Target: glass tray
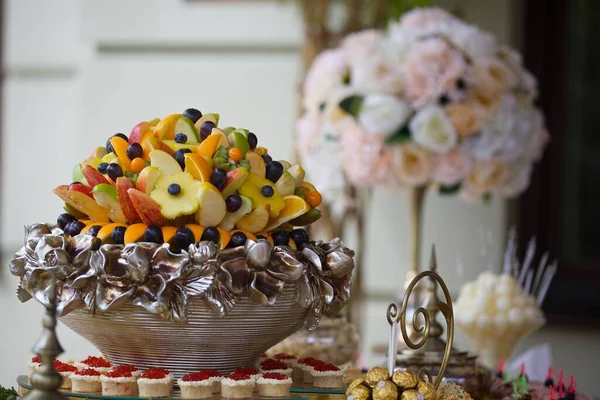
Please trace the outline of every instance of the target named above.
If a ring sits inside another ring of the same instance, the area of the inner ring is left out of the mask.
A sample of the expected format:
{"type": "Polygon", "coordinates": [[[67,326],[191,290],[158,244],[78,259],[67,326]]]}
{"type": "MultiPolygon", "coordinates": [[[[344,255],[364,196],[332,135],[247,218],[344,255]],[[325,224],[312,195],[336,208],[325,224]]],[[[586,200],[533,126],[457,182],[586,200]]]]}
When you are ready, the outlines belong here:
{"type": "MultiPolygon", "coordinates": [[[[294,385],[290,390],[290,397],[281,399],[292,399],[296,400],[303,399],[308,400],[313,399],[342,398],[340,395],[344,396],[345,390],[343,389],[318,389],[316,388],[294,383],[294,385]],[[330,396],[316,396],[314,395],[332,395],[330,396]]],[[[76,393],[61,391],[65,396],[73,398],[93,399],[116,400],[136,400],[140,398],[132,398],[112,396],[104,396],[99,394],[76,393]]],[[[26,375],[21,375],[17,377],[17,382],[20,387],[29,390],[33,389],[26,375]]],[[[180,399],[179,391],[175,390],[171,399],[180,399]]],[[[274,398],[264,398],[256,396],[254,399],[263,399],[278,400],[274,398]]],[[[215,395],[212,399],[222,399],[219,395],[215,395]]]]}

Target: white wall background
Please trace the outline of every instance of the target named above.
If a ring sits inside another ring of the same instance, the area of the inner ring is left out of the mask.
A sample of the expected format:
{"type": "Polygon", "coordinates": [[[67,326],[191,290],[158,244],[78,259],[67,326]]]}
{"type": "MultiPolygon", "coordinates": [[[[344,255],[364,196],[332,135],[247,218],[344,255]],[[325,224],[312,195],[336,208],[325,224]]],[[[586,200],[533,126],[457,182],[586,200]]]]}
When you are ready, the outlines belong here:
{"type": "MultiPolygon", "coordinates": [[[[51,192],[56,185],[70,181],[71,168],[93,148],[118,131],[128,132],[137,122],[192,107],[220,113],[225,125],[248,126],[258,133],[260,141],[284,159],[292,154],[292,130],[296,111],[301,31],[299,15],[290,2],[265,1],[213,2],[173,0],[7,0],[4,31],[5,75],[2,112],[0,249],[4,266],[22,243],[23,224],[56,219],[62,204],[51,192]]],[[[439,270],[454,294],[463,280],[473,279],[481,270],[500,261],[507,222],[507,204],[498,200],[487,206],[475,206],[433,195],[427,198],[425,210],[425,232],[422,264],[426,264],[429,244],[437,243],[439,270]],[[463,275],[457,274],[456,262],[463,264],[463,275]],[[483,243],[487,241],[488,251],[482,255],[483,243]]],[[[369,352],[373,344],[388,340],[384,310],[403,284],[408,262],[408,197],[402,192],[376,192],[368,217],[365,291],[374,298],[367,302],[362,346],[368,361],[377,359],[369,352]]],[[[4,267],[0,272],[0,384],[9,386],[23,369],[40,329],[41,307],[34,303],[20,304],[14,295],[15,280],[4,267]]],[[[552,344],[557,366],[577,375],[581,390],[599,393],[600,388],[583,357],[590,349],[599,358],[598,332],[546,329],[529,339],[526,345],[546,340],[552,344]]],[[[460,7],[465,18],[495,33],[501,42],[514,43],[514,0],[479,1],[471,0],[447,0],[439,3],[450,9],[460,7]]],[[[90,345],[62,326],[58,331],[66,353],[64,358],[80,358],[95,352],[90,345]]],[[[465,344],[459,334],[458,347],[465,344]]]]}

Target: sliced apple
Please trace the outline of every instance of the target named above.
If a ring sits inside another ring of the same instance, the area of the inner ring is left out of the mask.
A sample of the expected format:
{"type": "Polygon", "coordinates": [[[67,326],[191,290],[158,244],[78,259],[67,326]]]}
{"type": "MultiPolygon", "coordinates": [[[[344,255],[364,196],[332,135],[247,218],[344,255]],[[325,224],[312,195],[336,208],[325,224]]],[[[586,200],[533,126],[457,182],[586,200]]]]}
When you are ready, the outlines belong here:
{"type": "Polygon", "coordinates": [[[89,185],[92,189],[99,184],[109,184],[108,180],[104,176],[104,175],[99,172],[94,168],[89,165],[84,165],[82,169],[82,173],[89,185]]]}
{"type": "Polygon", "coordinates": [[[143,240],[145,231],[147,227],[147,225],[143,223],[136,223],[138,224],[133,224],[127,227],[124,238],[124,244],[135,243],[143,240]]]}
{"type": "Polygon", "coordinates": [[[285,171],[289,173],[294,177],[296,183],[296,187],[298,187],[303,183],[305,175],[305,171],[304,170],[300,165],[296,164],[290,167],[285,171]]]}
{"type": "Polygon", "coordinates": [[[217,226],[222,221],[226,214],[226,204],[219,190],[215,186],[208,182],[204,182],[200,184],[198,192],[199,208],[196,214],[196,221],[203,226],[217,226]]]}
{"type": "Polygon", "coordinates": [[[258,175],[265,179],[266,176],[266,164],[262,157],[257,153],[253,151],[248,151],[245,158],[250,164],[250,172],[258,175]]]}
{"type": "Polygon", "coordinates": [[[173,156],[174,155],[174,151],[162,140],[154,137],[155,136],[148,136],[146,139],[146,147],[148,150],[148,159],[149,157],[149,153],[153,151],[154,150],[160,150],[169,154],[173,156]]]}
{"type": "Polygon", "coordinates": [[[122,210],[118,200],[116,187],[109,184],[98,184],[93,189],[92,193],[97,203],[105,209],[109,217],[113,222],[122,223],[128,222],[122,210]]]}
{"type": "Polygon", "coordinates": [[[222,191],[223,197],[225,199],[236,192],[244,183],[247,178],[249,173],[246,168],[239,167],[227,172],[227,179],[222,191]]]}
{"type": "Polygon", "coordinates": [[[320,219],[321,215],[321,211],[316,208],[311,208],[309,211],[299,217],[292,220],[289,223],[294,226],[306,226],[311,224],[315,222],[320,219]]]}
{"type": "Polygon", "coordinates": [[[92,193],[92,188],[84,184],[78,182],[74,182],[68,186],[68,190],[71,191],[76,191],[81,193],[92,198],[93,198],[92,193]]]}
{"type": "Polygon", "coordinates": [[[134,143],[140,143],[142,136],[147,132],[153,132],[152,125],[148,122],[144,121],[139,123],[133,127],[130,133],[128,142],[131,144],[134,143]]]}
{"type": "Polygon", "coordinates": [[[122,212],[128,222],[134,222],[141,218],[139,216],[128,194],[128,190],[135,187],[129,179],[125,177],[119,177],[116,181],[116,186],[117,198],[119,203],[121,207],[122,212]]]}
{"type": "Polygon", "coordinates": [[[94,151],[90,154],[90,158],[99,158],[101,159],[103,157],[107,154],[107,151],[105,146],[99,146],[94,149],[94,151]]]}
{"type": "Polygon", "coordinates": [[[161,171],[155,166],[147,166],[142,170],[138,176],[136,183],[136,188],[146,194],[150,194],[150,193],[154,188],[156,183],[161,176],[161,171]]]}
{"type": "Polygon", "coordinates": [[[199,143],[179,143],[173,140],[164,140],[163,143],[167,145],[174,152],[181,149],[188,149],[193,152],[196,152],[199,146],[199,143]]]}
{"type": "Polygon", "coordinates": [[[109,153],[108,153],[104,156],[103,156],[101,160],[106,163],[110,163],[116,160],[118,161],[118,159],[117,155],[113,152],[109,153]]]}
{"type": "Polygon", "coordinates": [[[289,195],[284,197],[285,206],[281,211],[278,217],[274,219],[273,218],[269,220],[265,230],[270,231],[274,229],[283,224],[293,220],[301,216],[311,210],[310,206],[305,200],[298,196],[294,195],[289,195]]]}
{"type": "Polygon", "coordinates": [[[281,196],[286,196],[294,194],[295,188],[295,180],[293,176],[289,172],[285,171],[277,181],[276,186],[278,191],[281,196]]]}
{"type": "Polygon", "coordinates": [[[185,161],[185,171],[190,173],[196,180],[203,182],[210,182],[210,178],[212,173],[212,168],[210,164],[202,157],[195,153],[184,153],[185,161]]]}
{"type": "Polygon", "coordinates": [[[291,167],[291,163],[287,161],[283,160],[279,160],[279,162],[282,166],[284,171],[286,171],[291,167]]]}
{"type": "Polygon", "coordinates": [[[150,152],[150,156],[151,166],[157,167],[164,176],[172,175],[183,172],[178,162],[169,154],[163,151],[159,150],[154,150],[150,152]]]}
{"type": "Polygon", "coordinates": [[[54,193],[58,195],[68,206],[87,216],[92,220],[97,221],[109,221],[109,218],[104,208],[97,204],[95,200],[87,195],[77,191],[71,190],[70,191],[67,185],[61,185],[54,189],[54,193]]]}
{"type": "Polygon", "coordinates": [[[180,114],[172,114],[162,119],[154,128],[155,136],[161,139],[166,139],[170,140],[174,139],[175,133],[175,129],[177,122],[182,115],[180,114]]]}
{"type": "Polygon", "coordinates": [[[227,135],[230,145],[240,149],[243,157],[250,149],[246,136],[239,130],[235,130],[227,135]]]}
{"type": "Polygon", "coordinates": [[[155,118],[153,119],[149,121],[148,121],[152,127],[156,127],[160,121],[160,118],[155,118]]]}
{"type": "Polygon", "coordinates": [[[244,230],[253,233],[259,232],[264,229],[267,224],[269,220],[269,212],[266,208],[261,206],[257,208],[253,211],[247,215],[243,217],[235,224],[238,229],[244,230]]]}
{"type": "Polygon", "coordinates": [[[143,222],[147,225],[155,225],[162,226],[166,223],[166,219],[162,216],[160,204],[155,201],[148,195],[134,188],[128,190],[129,196],[135,208],[143,222]]]}
{"type": "Polygon", "coordinates": [[[197,149],[197,153],[202,157],[212,157],[217,149],[218,143],[219,145],[221,138],[218,136],[214,136],[210,135],[202,141],[197,149]]]}
{"type": "Polygon", "coordinates": [[[96,168],[102,163],[102,159],[97,157],[88,157],[83,163],[84,165],[88,165],[94,168],[96,168]]]}
{"type": "Polygon", "coordinates": [[[187,143],[199,143],[200,139],[199,130],[195,128],[193,122],[189,118],[181,116],[177,121],[175,128],[175,134],[182,133],[186,135],[187,139],[187,143]]]}
{"type": "Polygon", "coordinates": [[[82,171],[83,167],[82,164],[77,164],[74,168],[72,174],[72,182],[79,182],[84,184],[88,184],[88,183],[85,178],[82,171]]]}
{"type": "Polygon", "coordinates": [[[221,129],[217,128],[213,128],[209,137],[212,136],[219,137],[219,141],[216,147],[217,148],[222,147],[227,148],[231,146],[231,145],[227,136],[221,129]]]}
{"type": "Polygon", "coordinates": [[[244,196],[240,196],[242,200],[242,204],[238,210],[232,213],[228,212],[218,226],[228,231],[234,229],[236,223],[243,217],[248,214],[252,211],[252,201],[248,198],[244,196]]]}
{"type": "Polygon", "coordinates": [[[213,122],[216,126],[218,126],[219,118],[219,114],[215,113],[206,113],[194,124],[196,129],[199,131],[201,127],[204,122],[209,121],[213,122]]]}

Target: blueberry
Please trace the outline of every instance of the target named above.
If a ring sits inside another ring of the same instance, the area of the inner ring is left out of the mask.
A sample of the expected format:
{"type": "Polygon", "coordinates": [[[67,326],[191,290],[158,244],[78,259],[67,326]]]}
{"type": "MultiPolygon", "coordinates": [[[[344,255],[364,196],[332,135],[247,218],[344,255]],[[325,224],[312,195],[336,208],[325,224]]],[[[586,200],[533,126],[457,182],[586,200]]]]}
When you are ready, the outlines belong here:
{"type": "Polygon", "coordinates": [[[153,225],[147,227],[144,233],[144,238],[142,239],[146,242],[151,242],[161,244],[165,241],[164,240],[162,230],[159,226],[153,225]]]}
{"type": "Polygon", "coordinates": [[[295,242],[295,244],[299,247],[308,242],[309,240],[308,235],[304,229],[295,229],[291,231],[289,235],[291,239],[295,242]]]}
{"type": "Polygon", "coordinates": [[[194,123],[195,123],[202,117],[202,113],[198,110],[194,108],[188,108],[183,112],[183,116],[188,118],[194,123]]]}
{"type": "Polygon", "coordinates": [[[264,185],[261,189],[261,194],[266,197],[272,197],[274,194],[274,188],[268,185],[264,185]]]}
{"type": "Polygon", "coordinates": [[[258,141],[257,137],[253,132],[249,132],[247,138],[250,149],[253,150],[257,147],[258,141]]]}
{"type": "Polygon", "coordinates": [[[78,221],[73,221],[66,225],[65,229],[65,233],[69,235],[70,236],[74,236],[78,235],[85,226],[84,222],[78,221]]]}
{"type": "Polygon", "coordinates": [[[70,223],[76,221],[77,219],[71,215],[67,213],[63,213],[62,215],[61,213],[57,219],[57,223],[58,227],[64,231],[66,226],[70,223]]]}
{"type": "Polygon", "coordinates": [[[88,229],[86,233],[91,236],[96,237],[99,231],[102,227],[103,226],[98,225],[94,225],[88,229]]]}
{"type": "Polygon", "coordinates": [[[212,173],[211,175],[210,182],[216,187],[220,190],[223,188],[226,182],[227,177],[227,173],[224,169],[220,168],[215,168],[212,173]]]}
{"type": "Polygon", "coordinates": [[[227,246],[229,248],[233,248],[237,247],[242,246],[246,243],[247,237],[245,233],[241,232],[235,232],[231,237],[231,238],[227,246]]]}
{"type": "Polygon", "coordinates": [[[179,184],[173,183],[168,186],[168,193],[173,196],[179,195],[181,192],[181,187],[179,184]]]}
{"type": "Polygon", "coordinates": [[[206,137],[210,136],[212,132],[212,129],[216,127],[215,123],[211,121],[206,121],[201,125],[200,130],[200,135],[202,140],[206,139],[206,137]]]}
{"type": "Polygon", "coordinates": [[[110,163],[107,168],[107,173],[110,178],[114,181],[116,181],[119,177],[123,176],[123,171],[120,165],[116,163],[110,163]]]}
{"type": "Polygon", "coordinates": [[[262,154],[262,157],[265,163],[268,165],[272,162],[272,158],[268,154],[264,154],[263,156],[262,154]]]}
{"type": "Polygon", "coordinates": [[[138,143],[133,143],[128,146],[127,151],[127,155],[130,160],[132,160],[136,158],[142,157],[143,153],[143,149],[141,145],[138,143]]]}
{"type": "Polygon", "coordinates": [[[274,245],[288,245],[289,241],[289,236],[288,232],[279,230],[281,231],[277,231],[272,234],[272,238],[274,242],[274,245]]]}
{"type": "Polygon", "coordinates": [[[177,248],[187,250],[191,244],[195,242],[194,234],[189,228],[185,227],[180,227],[177,231],[174,237],[174,243],[177,248]]]}
{"type": "Polygon", "coordinates": [[[175,142],[183,144],[187,142],[187,135],[186,135],[183,133],[177,133],[174,138],[175,142]]]}
{"type": "Polygon", "coordinates": [[[112,239],[115,243],[116,244],[124,244],[124,238],[126,229],[127,228],[123,226],[119,226],[115,228],[114,228],[111,234],[112,239]]]}
{"type": "Polygon", "coordinates": [[[242,200],[240,196],[236,194],[234,194],[229,196],[226,200],[227,211],[232,213],[238,211],[242,205],[242,200]]]}
{"type": "Polygon", "coordinates": [[[122,133],[117,133],[109,138],[106,143],[106,147],[107,153],[111,153],[115,151],[110,143],[110,139],[114,137],[120,137],[127,141],[128,141],[128,137],[122,133]]]}
{"type": "Polygon", "coordinates": [[[274,183],[278,181],[278,180],[282,175],[284,171],[283,167],[281,163],[277,161],[272,161],[271,163],[267,164],[266,169],[266,178],[274,183]]]}
{"type": "Polygon", "coordinates": [[[204,231],[201,237],[201,241],[211,241],[218,244],[220,239],[220,235],[218,230],[217,229],[217,228],[210,226],[212,227],[207,227],[204,231]]]}
{"type": "Polygon", "coordinates": [[[189,153],[191,153],[191,150],[186,148],[182,149],[180,149],[175,152],[175,158],[177,162],[178,162],[182,169],[185,169],[185,158],[184,154],[189,153]]]}
{"type": "Polygon", "coordinates": [[[109,164],[104,162],[101,162],[97,167],[97,171],[103,174],[105,174],[107,170],[107,168],[109,164]]]}

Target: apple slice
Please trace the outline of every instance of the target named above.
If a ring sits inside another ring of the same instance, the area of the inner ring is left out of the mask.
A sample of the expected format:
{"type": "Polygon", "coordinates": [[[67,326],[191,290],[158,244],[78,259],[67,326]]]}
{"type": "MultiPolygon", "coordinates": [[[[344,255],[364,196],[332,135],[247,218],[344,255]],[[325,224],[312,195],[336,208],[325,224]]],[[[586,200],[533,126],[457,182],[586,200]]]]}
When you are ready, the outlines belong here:
{"type": "Polygon", "coordinates": [[[94,221],[109,221],[109,218],[104,208],[97,204],[94,199],[80,192],[72,190],[71,191],[67,185],[61,185],[54,189],[54,193],[60,197],[70,207],[87,216],[94,221]]]}
{"type": "Polygon", "coordinates": [[[220,129],[216,127],[212,129],[210,137],[211,136],[216,136],[220,138],[220,139],[216,147],[217,148],[222,147],[227,148],[231,146],[231,144],[228,139],[226,134],[220,129]]]}
{"type": "Polygon", "coordinates": [[[172,114],[162,119],[162,120],[158,123],[154,129],[155,135],[160,139],[170,139],[170,140],[174,139],[175,133],[175,129],[177,122],[182,115],[180,114],[172,114]]]}
{"type": "Polygon", "coordinates": [[[92,198],[93,198],[92,192],[92,188],[84,184],[78,182],[74,182],[68,186],[68,190],[71,191],[76,191],[81,193],[92,198]]]}
{"type": "Polygon", "coordinates": [[[93,189],[92,193],[97,203],[105,209],[109,217],[113,222],[120,223],[125,223],[127,220],[122,210],[118,200],[117,191],[116,187],[109,184],[98,184],[93,189]]]}
{"type": "Polygon", "coordinates": [[[195,153],[184,153],[185,161],[185,171],[190,173],[196,180],[203,182],[210,182],[210,178],[212,173],[212,168],[210,164],[202,157],[195,153]]]}
{"type": "Polygon", "coordinates": [[[82,171],[83,167],[82,164],[77,164],[74,168],[72,174],[72,182],[79,182],[87,185],[88,183],[85,178],[82,171]]]}
{"type": "Polygon", "coordinates": [[[181,116],[177,121],[175,127],[175,134],[182,133],[186,135],[187,139],[187,143],[200,143],[200,138],[199,131],[195,127],[192,121],[189,118],[181,116]]]}
{"type": "Polygon", "coordinates": [[[92,189],[99,184],[109,184],[108,180],[104,176],[104,175],[99,172],[94,168],[89,165],[84,165],[82,169],[82,173],[89,185],[92,189]]]}
{"type": "Polygon", "coordinates": [[[146,194],[150,194],[150,193],[154,188],[158,180],[162,175],[159,169],[155,166],[147,166],[142,170],[138,176],[136,183],[136,188],[146,194]]]}
{"type": "Polygon", "coordinates": [[[244,157],[250,149],[247,138],[243,133],[238,130],[236,130],[227,135],[230,146],[238,147],[241,151],[244,157]]]}
{"type": "Polygon", "coordinates": [[[239,167],[227,172],[226,182],[223,188],[222,193],[222,197],[226,199],[233,194],[243,185],[247,178],[249,173],[246,168],[239,167]]]}
{"type": "Polygon", "coordinates": [[[243,217],[251,212],[252,212],[252,201],[248,198],[244,196],[240,196],[242,200],[242,204],[238,210],[232,213],[228,212],[223,219],[219,225],[219,227],[225,230],[229,231],[234,229],[236,223],[243,217]]]}
{"type": "Polygon", "coordinates": [[[168,176],[183,172],[178,162],[169,154],[163,151],[159,150],[154,150],[150,152],[150,157],[151,165],[157,167],[163,175],[168,176]]]}
{"type": "Polygon", "coordinates": [[[128,194],[128,190],[135,187],[129,179],[125,177],[119,177],[116,182],[116,186],[117,198],[122,210],[123,214],[128,222],[134,222],[141,218],[139,216],[128,194]]]}
{"type": "Polygon", "coordinates": [[[291,163],[287,161],[283,160],[279,160],[279,162],[282,166],[284,171],[286,171],[291,167],[291,163]]]}
{"type": "Polygon", "coordinates": [[[148,195],[136,189],[131,188],[128,191],[129,196],[135,208],[143,222],[148,225],[155,225],[162,226],[166,223],[166,219],[162,216],[160,204],[155,201],[148,195]]]}
{"type": "Polygon", "coordinates": [[[215,186],[208,182],[204,182],[200,184],[198,192],[199,208],[196,214],[196,221],[203,226],[217,226],[222,221],[226,214],[226,204],[221,193],[215,186]]]}
{"type": "Polygon", "coordinates": [[[253,211],[247,215],[243,217],[235,224],[238,229],[244,230],[253,233],[259,232],[264,229],[267,224],[269,220],[269,211],[264,207],[262,206],[257,208],[253,211]]]}
{"type": "Polygon", "coordinates": [[[149,153],[154,150],[160,150],[165,152],[173,156],[174,155],[174,151],[162,140],[154,137],[155,136],[149,136],[145,139],[146,141],[146,147],[148,150],[148,160],[149,158],[149,153]]]}
{"type": "Polygon", "coordinates": [[[303,183],[305,175],[305,171],[304,170],[300,165],[296,164],[290,167],[285,171],[289,173],[293,176],[295,180],[296,187],[298,187],[303,183]]]}
{"type": "Polygon", "coordinates": [[[293,176],[289,172],[285,171],[279,179],[277,180],[276,185],[278,191],[281,196],[285,196],[294,194],[295,190],[295,180],[293,176]]]}
{"type": "Polygon", "coordinates": [[[266,176],[266,166],[265,162],[261,156],[257,153],[253,151],[248,151],[245,158],[250,164],[250,172],[258,175],[265,179],[266,176]]]}
{"type": "Polygon", "coordinates": [[[97,147],[96,147],[92,153],[91,153],[89,158],[100,158],[100,159],[106,155],[107,153],[106,147],[104,146],[99,146],[97,147]]]}
{"type": "Polygon", "coordinates": [[[102,162],[102,159],[100,158],[94,157],[90,157],[86,159],[85,159],[83,163],[84,165],[88,165],[96,169],[102,162]]]}
{"type": "Polygon", "coordinates": [[[129,144],[136,143],[140,143],[142,136],[147,132],[153,132],[152,126],[149,122],[143,121],[134,126],[131,131],[129,137],[129,141],[128,139],[129,144]]]}
{"type": "Polygon", "coordinates": [[[209,121],[213,122],[216,126],[218,126],[219,118],[219,114],[215,113],[206,113],[194,124],[196,129],[199,131],[201,127],[204,122],[209,121]]]}
{"type": "Polygon", "coordinates": [[[137,223],[131,225],[127,227],[124,237],[124,244],[126,245],[132,243],[138,242],[143,240],[145,231],[147,227],[147,225],[143,223],[137,223]]]}
{"type": "Polygon", "coordinates": [[[163,143],[167,145],[174,152],[175,152],[180,149],[188,149],[193,152],[196,152],[199,146],[199,143],[179,143],[173,140],[164,140],[163,143]]]}

